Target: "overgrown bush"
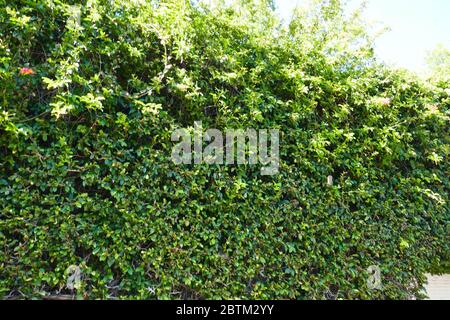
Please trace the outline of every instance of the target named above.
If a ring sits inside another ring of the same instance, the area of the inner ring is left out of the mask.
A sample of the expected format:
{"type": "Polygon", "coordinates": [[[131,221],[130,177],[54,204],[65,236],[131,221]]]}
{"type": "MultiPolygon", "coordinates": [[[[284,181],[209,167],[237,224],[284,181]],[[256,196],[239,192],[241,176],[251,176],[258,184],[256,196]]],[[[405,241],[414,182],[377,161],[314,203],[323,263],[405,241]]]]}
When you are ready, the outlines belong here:
{"type": "Polygon", "coordinates": [[[448,173],[450,92],[446,81],[437,85],[421,80],[407,72],[386,68],[373,58],[370,39],[358,14],[346,17],[339,1],[321,2],[309,11],[298,11],[288,27],[278,21],[269,1],[246,0],[232,6],[219,2],[213,7],[181,0],[160,1],[140,0],[37,1],[0,0],[0,297],[32,297],[74,293],[81,298],[191,298],[320,299],[332,297],[349,299],[421,297],[426,273],[438,264],[448,261],[449,185],[448,173]],[[202,121],[205,128],[278,128],[281,132],[279,175],[261,176],[258,166],[176,165],[171,161],[171,132],[177,128],[192,127],[194,121],[202,121]],[[367,284],[369,266],[381,268],[382,289],[371,290],[367,284]],[[72,291],[67,288],[68,266],[79,266],[82,273],[81,283],[72,291]],[[217,116],[204,114],[207,106],[217,107],[217,116]],[[334,176],[334,186],[327,186],[327,176],[334,176]]]}

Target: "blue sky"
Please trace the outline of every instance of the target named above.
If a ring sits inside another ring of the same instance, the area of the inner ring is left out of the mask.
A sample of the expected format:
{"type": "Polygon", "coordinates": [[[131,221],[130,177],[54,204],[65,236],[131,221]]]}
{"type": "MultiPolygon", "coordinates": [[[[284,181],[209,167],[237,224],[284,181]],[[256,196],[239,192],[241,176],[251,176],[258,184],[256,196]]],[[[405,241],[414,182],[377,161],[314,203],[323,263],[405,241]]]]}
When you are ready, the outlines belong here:
{"type": "MultiPolygon", "coordinates": [[[[450,0],[368,0],[368,6],[366,12],[366,16],[368,20],[381,22],[392,29],[380,37],[376,43],[376,53],[383,61],[397,66],[420,72],[425,70],[425,59],[427,52],[433,49],[439,44],[443,44],[450,49],[450,0]]],[[[306,3],[308,0],[276,0],[279,12],[283,18],[288,19],[291,15],[293,8],[298,4],[306,3]]],[[[358,6],[363,0],[349,0],[349,8],[358,6]]]]}

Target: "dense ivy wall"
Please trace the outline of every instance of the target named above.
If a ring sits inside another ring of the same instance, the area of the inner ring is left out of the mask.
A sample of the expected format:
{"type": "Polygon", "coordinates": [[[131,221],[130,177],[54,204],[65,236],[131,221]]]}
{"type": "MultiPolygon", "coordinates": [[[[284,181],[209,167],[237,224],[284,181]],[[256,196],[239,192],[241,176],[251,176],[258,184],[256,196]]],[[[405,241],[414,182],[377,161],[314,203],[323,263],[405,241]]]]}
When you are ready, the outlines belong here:
{"type": "Polygon", "coordinates": [[[418,298],[428,270],[449,260],[449,93],[448,82],[425,82],[404,71],[392,70],[378,64],[372,56],[371,41],[358,16],[344,17],[339,1],[319,4],[308,12],[298,12],[289,26],[280,24],[267,1],[241,1],[239,7],[218,3],[214,8],[182,1],[118,1],[0,0],[0,295],[29,297],[73,293],[85,298],[330,298],[418,298]],[[194,121],[202,121],[205,128],[277,128],[281,130],[280,174],[262,177],[258,166],[176,165],[172,163],[170,134],[175,128],[192,127],[194,121]],[[372,291],[367,284],[369,265],[381,268],[382,289],[372,291]],[[83,275],[75,291],[67,289],[68,266],[79,266],[83,275]],[[204,113],[207,106],[216,106],[218,115],[213,117],[204,113]],[[334,186],[327,186],[327,176],[334,176],[334,186]]]}

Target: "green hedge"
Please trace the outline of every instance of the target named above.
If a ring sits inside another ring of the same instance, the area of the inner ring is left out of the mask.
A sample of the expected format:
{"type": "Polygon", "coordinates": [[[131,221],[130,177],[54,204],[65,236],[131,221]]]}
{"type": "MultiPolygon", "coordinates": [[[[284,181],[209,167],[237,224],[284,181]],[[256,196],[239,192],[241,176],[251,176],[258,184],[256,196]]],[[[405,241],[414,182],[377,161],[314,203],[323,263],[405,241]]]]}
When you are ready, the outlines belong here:
{"type": "Polygon", "coordinates": [[[339,1],[318,4],[312,11],[298,13],[290,25],[279,24],[269,1],[242,1],[239,7],[222,4],[212,7],[186,1],[122,1],[0,0],[0,296],[33,298],[59,294],[75,294],[81,298],[135,298],[166,299],[189,298],[321,299],[332,297],[351,299],[421,297],[426,272],[449,260],[449,82],[426,82],[405,71],[393,70],[377,63],[372,54],[371,40],[362,26],[360,16],[345,18],[339,1]],[[177,128],[192,127],[194,121],[202,121],[205,128],[278,128],[281,132],[279,175],[261,176],[258,166],[176,165],[171,161],[171,132],[177,128]],[[70,265],[81,267],[82,284],[72,291],[65,286],[70,265]],[[369,265],[381,268],[382,289],[372,291],[367,284],[369,265]],[[219,114],[214,118],[205,114],[205,106],[216,106],[219,114]],[[334,186],[327,186],[328,175],[334,176],[334,186]]]}

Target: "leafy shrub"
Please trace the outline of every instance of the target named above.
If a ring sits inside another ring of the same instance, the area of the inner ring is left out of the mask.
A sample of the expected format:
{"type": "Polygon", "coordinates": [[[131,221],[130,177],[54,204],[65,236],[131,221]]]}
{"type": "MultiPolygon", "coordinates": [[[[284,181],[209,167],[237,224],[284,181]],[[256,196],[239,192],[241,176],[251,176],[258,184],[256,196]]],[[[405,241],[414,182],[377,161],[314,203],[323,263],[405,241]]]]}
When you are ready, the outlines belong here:
{"type": "Polygon", "coordinates": [[[421,297],[426,272],[449,258],[448,223],[449,83],[429,84],[404,71],[388,69],[374,60],[370,40],[357,14],[346,19],[338,1],[319,3],[310,12],[299,11],[287,28],[277,20],[268,1],[243,1],[237,6],[221,4],[212,7],[180,0],[160,1],[108,1],[0,0],[0,153],[0,296],[38,297],[71,292],[66,286],[68,266],[79,265],[83,279],[74,292],[83,298],[286,298],[290,299],[325,298],[324,292],[348,299],[421,297]],[[192,126],[195,120],[219,129],[242,127],[281,129],[281,164],[279,176],[261,176],[256,166],[174,165],[170,159],[173,129],[192,126]],[[381,268],[382,290],[371,290],[367,285],[368,267],[375,264],[381,268]],[[215,106],[219,112],[215,118],[204,114],[206,106],[215,106]],[[327,186],[328,175],[334,176],[334,186],[327,186]]]}

